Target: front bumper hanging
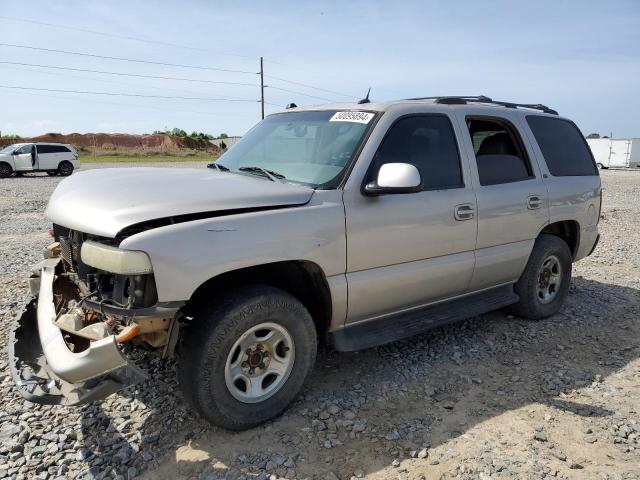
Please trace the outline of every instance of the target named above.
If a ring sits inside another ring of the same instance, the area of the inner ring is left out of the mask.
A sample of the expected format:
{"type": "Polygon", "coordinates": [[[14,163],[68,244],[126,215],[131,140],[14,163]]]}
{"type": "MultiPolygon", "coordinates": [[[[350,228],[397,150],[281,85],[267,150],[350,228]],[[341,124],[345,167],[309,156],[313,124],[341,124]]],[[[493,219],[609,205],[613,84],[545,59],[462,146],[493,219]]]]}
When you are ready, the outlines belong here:
{"type": "Polygon", "coordinates": [[[83,404],[106,397],[128,385],[137,383],[147,378],[144,372],[127,360],[121,351],[113,335],[91,342],[90,347],[82,352],[74,353],[67,346],[60,330],[54,322],[56,318],[53,290],[56,268],[60,259],[53,258],[42,261],[39,276],[30,280],[38,289],[38,295],[30,295],[23,310],[14,321],[11,329],[8,347],[10,370],[19,393],[26,399],[35,403],[67,405],[83,404]]]}

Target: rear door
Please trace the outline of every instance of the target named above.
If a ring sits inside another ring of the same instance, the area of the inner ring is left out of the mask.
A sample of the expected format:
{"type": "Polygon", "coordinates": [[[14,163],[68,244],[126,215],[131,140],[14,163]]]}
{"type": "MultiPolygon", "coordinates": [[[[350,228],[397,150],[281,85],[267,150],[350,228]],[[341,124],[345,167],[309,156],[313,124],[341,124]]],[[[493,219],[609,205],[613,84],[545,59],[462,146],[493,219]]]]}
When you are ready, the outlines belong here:
{"type": "Polygon", "coordinates": [[[478,290],[513,282],[521,275],[538,233],[548,222],[549,218],[547,189],[532,151],[519,132],[520,119],[517,115],[489,116],[474,110],[459,109],[458,120],[466,129],[466,150],[472,161],[472,171],[475,178],[478,216],[478,232],[476,246],[476,263],[469,290],[478,290]]]}
{"type": "Polygon", "coordinates": [[[629,161],[631,153],[631,140],[611,140],[611,160],[610,167],[620,167],[624,168],[629,166],[629,161]]]}
{"type": "Polygon", "coordinates": [[[346,220],[347,244],[348,323],[369,319],[456,295],[466,291],[473,271],[476,232],[475,197],[469,177],[468,166],[460,153],[455,124],[448,114],[413,113],[395,116],[387,113],[376,129],[381,140],[367,163],[365,175],[352,176],[344,194],[346,220]],[[362,195],[361,186],[376,178],[381,165],[396,162],[414,164],[420,172],[424,186],[421,192],[383,195],[374,197],[362,195]]]}
{"type": "Polygon", "coordinates": [[[55,147],[50,145],[40,144],[36,145],[37,149],[37,165],[35,168],[39,170],[55,170],[57,167],[54,150],[55,147]]]}

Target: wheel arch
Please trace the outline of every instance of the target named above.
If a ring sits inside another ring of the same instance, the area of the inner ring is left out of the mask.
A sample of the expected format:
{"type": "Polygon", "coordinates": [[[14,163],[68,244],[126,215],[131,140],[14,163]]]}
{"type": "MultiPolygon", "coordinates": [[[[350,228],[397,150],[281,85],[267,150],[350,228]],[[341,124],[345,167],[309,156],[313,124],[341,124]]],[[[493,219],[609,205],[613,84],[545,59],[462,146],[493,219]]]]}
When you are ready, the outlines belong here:
{"type": "Polygon", "coordinates": [[[10,168],[11,172],[11,174],[15,172],[15,170],[14,165],[13,165],[9,162],[5,160],[0,160],[0,165],[6,165],[10,168]]]}
{"type": "Polygon", "coordinates": [[[572,259],[575,259],[580,243],[580,224],[574,220],[561,220],[548,224],[540,231],[538,236],[541,234],[549,234],[557,236],[567,243],[572,255],[572,259]]]}
{"type": "Polygon", "coordinates": [[[289,260],[263,264],[227,271],[209,279],[197,287],[186,304],[185,310],[188,315],[196,311],[200,305],[213,299],[227,291],[239,286],[261,284],[276,287],[294,296],[306,307],[313,319],[319,338],[328,331],[332,315],[332,300],[329,285],[325,274],[321,267],[313,262],[305,260],[289,260]]]}

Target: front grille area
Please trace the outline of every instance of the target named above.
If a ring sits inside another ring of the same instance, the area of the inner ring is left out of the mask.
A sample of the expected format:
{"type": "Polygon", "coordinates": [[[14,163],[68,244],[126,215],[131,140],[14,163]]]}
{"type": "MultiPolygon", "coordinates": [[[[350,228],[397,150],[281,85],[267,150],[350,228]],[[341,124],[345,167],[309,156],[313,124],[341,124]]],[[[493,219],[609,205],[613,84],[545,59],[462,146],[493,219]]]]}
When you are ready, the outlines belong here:
{"type": "Polygon", "coordinates": [[[59,240],[61,251],[61,255],[63,259],[69,266],[73,266],[72,246],[69,237],[60,237],[59,240]]]}

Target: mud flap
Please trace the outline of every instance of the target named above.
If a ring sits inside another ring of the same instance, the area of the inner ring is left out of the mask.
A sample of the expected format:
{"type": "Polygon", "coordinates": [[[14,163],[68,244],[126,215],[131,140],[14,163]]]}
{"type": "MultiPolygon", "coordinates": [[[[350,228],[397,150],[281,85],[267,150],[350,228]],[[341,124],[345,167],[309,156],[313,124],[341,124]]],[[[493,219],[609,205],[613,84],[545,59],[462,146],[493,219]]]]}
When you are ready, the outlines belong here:
{"type": "Polygon", "coordinates": [[[34,403],[62,405],[77,405],[87,403],[104,398],[129,385],[137,383],[147,378],[146,374],[140,369],[129,363],[105,374],[79,383],[70,383],[61,379],[47,369],[47,364],[39,335],[37,313],[37,297],[29,296],[23,309],[14,320],[10,330],[8,350],[10,371],[18,392],[26,399],[34,403]]]}

